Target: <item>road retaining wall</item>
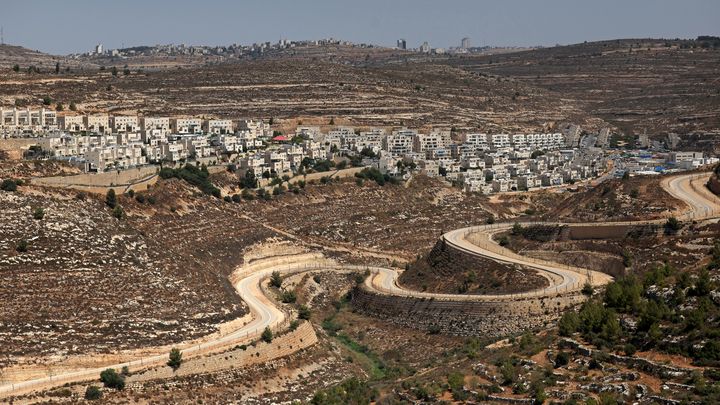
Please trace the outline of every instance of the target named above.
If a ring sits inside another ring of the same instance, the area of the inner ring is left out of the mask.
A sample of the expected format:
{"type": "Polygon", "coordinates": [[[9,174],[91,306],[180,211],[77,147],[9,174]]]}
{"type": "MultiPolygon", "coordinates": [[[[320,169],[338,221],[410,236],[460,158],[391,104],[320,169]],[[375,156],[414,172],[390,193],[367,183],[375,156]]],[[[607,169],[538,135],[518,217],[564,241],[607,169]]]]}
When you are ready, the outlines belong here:
{"type": "Polygon", "coordinates": [[[461,336],[481,336],[494,338],[521,333],[526,330],[545,327],[556,321],[567,309],[573,308],[585,301],[586,297],[578,293],[574,293],[560,296],[491,301],[450,301],[394,296],[374,293],[362,285],[352,291],[352,305],[358,312],[381,319],[400,326],[461,336]]]}

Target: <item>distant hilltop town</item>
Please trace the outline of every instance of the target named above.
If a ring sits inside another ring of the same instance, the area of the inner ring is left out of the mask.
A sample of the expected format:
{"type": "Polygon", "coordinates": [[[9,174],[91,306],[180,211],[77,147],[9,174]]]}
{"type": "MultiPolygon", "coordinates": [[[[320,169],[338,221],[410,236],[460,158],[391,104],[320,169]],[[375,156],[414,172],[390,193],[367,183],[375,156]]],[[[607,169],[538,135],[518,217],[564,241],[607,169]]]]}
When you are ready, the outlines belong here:
{"type": "Polygon", "coordinates": [[[528,190],[541,187],[559,186],[601,176],[623,175],[627,173],[654,173],[666,170],[685,170],[716,162],[715,158],[705,158],[701,152],[640,152],[622,157],[612,156],[605,150],[610,146],[611,131],[605,128],[597,134],[584,134],[578,125],[567,125],[561,132],[517,134],[454,133],[449,129],[433,129],[426,133],[406,128],[391,129],[375,128],[361,130],[346,126],[336,127],[325,133],[317,126],[298,126],[291,135],[272,130],[272,122],[259,119],[203,119],[192,117],[172,117],[98,114],[68,115],[45,109],[0,108],[0,135],[7,137],[32,139],[28,157],[63,160],[90,172],[121,170],[153,164],[181,165],[189,162],[230,165],[258,179],[298,175],[308,171],[327,171],[350,167],[373,167],[384,175],[406,180],[414,171],[432,177],[440,176],[468,192],[489,193],[528,190]],[[608,159],[614,159],[614,172],[608,173],[608,159]]]}
{"type": "MultiPolygon", "coordinates": [[[[362,48],[385,48],[378,45],[363,43],[357,43],[331,38],[316,40],[293,40],[281,39],[276,42],[269,41],[248,45],[234,44],[223,46],[172,44],[145,46],[138,46],[114,49],[106,49],[102,43],[97,44],[91,52],[69,55],[73,57],[114,57],[123,58],[141,56],[190,56],[197,55],[226,57],[259,56],[271,51],[311,46],[338,45],[362,48]]],[[[480,47],[471,47],[470,38],[464,37],[459,42],[459,46],[446,48],[438,47],[433,49],[426,40],[414,48],[408,46],[408,41],[401,39],[397,40],[395,49],[399,50],[433,54],[456,54],[478,52],[495,48],[490,46],[480,47]]],[[[505,46],[503,49],[512,49],[505,46]]]]}

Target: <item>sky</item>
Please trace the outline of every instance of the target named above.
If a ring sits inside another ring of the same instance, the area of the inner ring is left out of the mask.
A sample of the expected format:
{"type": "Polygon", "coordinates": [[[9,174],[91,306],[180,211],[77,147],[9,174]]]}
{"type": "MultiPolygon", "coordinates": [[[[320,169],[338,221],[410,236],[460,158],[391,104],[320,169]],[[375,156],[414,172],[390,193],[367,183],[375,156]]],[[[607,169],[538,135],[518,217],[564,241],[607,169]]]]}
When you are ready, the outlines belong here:
{"type": "Polygon", "coordinates": [[[99,42],[107,49],[144,45],[166,44],[209,45],[249,44],[268,41],[332,38],[394,47],[398,38],[406,39],[409,47],[416,47],[426,40],[433,47],[459,46],[461,38],[470,37],[472,46],[547,46],[617,38],[693,38],[699,35],[720,35],[720,0],[499,0],[493,1],[473,0],[247,0],[176,0],[172,1],[142,0],[0,0],[0,19],[6,43],[54,54],[88,52],[99,42]]]}

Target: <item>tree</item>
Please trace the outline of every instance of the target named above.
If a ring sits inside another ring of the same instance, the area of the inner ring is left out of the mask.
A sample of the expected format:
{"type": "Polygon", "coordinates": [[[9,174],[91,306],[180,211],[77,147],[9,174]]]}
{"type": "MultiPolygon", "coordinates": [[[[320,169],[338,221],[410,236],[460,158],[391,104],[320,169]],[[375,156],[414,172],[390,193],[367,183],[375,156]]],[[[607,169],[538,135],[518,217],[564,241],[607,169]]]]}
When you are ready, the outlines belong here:
{"type": "Polygon", "coordinates": [[[361,381],[354,377],[341,383],[340,385],[319,391],[315,394],[309,404],[316,405],[347,404],[357,405],[360,404],[368,404],[374,401],[377,396],[377,391],[371,388],[367,382],[361,381]]]}
{"type": "Polygon", "coordinates": [[[101,372],[100,377],[101,382],[103,383],[105,387],[120,390],[124,389],[125,385],[125,380],[123,376],[119,374],[113,369],[109,368],[101,372]]]}
{"type": "Polygon", "coordinates": [[[667,219],[665,226],[667,231],[674,232],[680,230],[681,226],[681,225],[677,218],[673,216],[671,216],[671,217],[667,219]]]}
{"type": "Polygon", "coordinates": [[[564,313],[559,322],[559,332],[561,336],[570,336],[576,332],[580,326],[581,321],[577,313],[573,311],[564,313]]]}
{"type": "Polygon", "coordinates": [[[43,99],[43,105],[49,106],[52,102],[52,100],[49,96],[45,96],[43,99]]]}
{"type": "Polygon", "coordinates": [[[625,249],[622,253],[623,259],[623,263],[624,267],[631,267],[633,262],[633,255],[629,250],[625,249]]]}
{"type": "Polygon", "coordinates": [[[116,205],[113,210],[113,216],[118,219],[123,219],[123,218],[125,215],[124,211],[121,205],[116,205]]]}
{"type": "Polygon", "coordinates": [[[88,386],[85,391],[84,398],[87,400],[98,400],[102,398],[102,393],[100,389],[96,386],[88,386]]]}
{"type": "Polygon", "coordinates": [[[60,63],[58,62],[56,62],[55,69],[55,74],[59,74],[60,72],[60,63]]]}
{"type": "Polygon", "coordinates": [[[106,196],[106,205],[107,205],[111,208],[115,208],[117,204],[117,197],[115,192],[112,188],[107,191],[106,196]]]}
{"type": "Polygon", "coordinates": [[[556,368],[564,366],[568,364],[569,364],[570,358],[570,357],[569,353],[563,351],[559,351],[561,352],[558,352],[555,358],[555,366],[556,368]]]}
{"type": "Polygon", "coordinates": [[[57,103],[56,107],[56,111],[61,112],[64,110],[64,105],[60,102],[58,103],[57,103]]]}
{"type": "Polygon", "coordinates": [[[295,293],[291,290],[284,290],[281,295],[281,299],[283,303],[292,303],[296,302],[297,298],[295,293]]]}
{"type": "Polygon", "coordinates": [[[240,182],[240,187],[244,189],[253,189],[257,188],[258,185],[257,180],[255,173],[253,169],[248,169],[243,177],[240,182]]]}
{"type": "Polygon", "coordinates": [[[117,76],[118,72],[118,70],[114,65],[111,70],[112,77],[113,76],[117,76]]]}
{"type": "Polygon", "coordinates": [[[308,320],[311,318],[311,312],[309,308],[305,305],[301,305],[299,308],[298,313],[298,317],[299,319],[308,320]]]}
{"type": "Polygon", "coordinates": [[[282,277],[278,271],[275,271],[271,273],[270,285],[277,288],[280,288],[282,284],[282,277]]]}
{"type": "Polygon", "coordinates": [[[183,361],[182,358],[182,353],[179,349],[175,348],[172,348],[169,354],[169,359],[167,363],[167,365],[173,369],[174,371],[178,369],[181,365],[183,361]]]}
{"type": "Polygon", "coordinates": [[[130,75],[131,72],[129,68],[125,68],[123,71],[123,75],[127,76],[130,75]]]}
{"type": "Polygon", "coordinates": [[[273,334],[269,327],[266,327],[262,333],[261,335],[261,339],[265,342],[267,343],[271,343],[273,339],[273,334]]]}
{"type": "Polygon", "coordinates": [[[70,106],[69,107],[71,111],[77,111],[77,107],[75,103],[76,102],[70,102],[70,106]]]}
{"type": "Polygon", "coordinates": [[[623,173],[622,180],[625,181],[629,180],[630,176],[630,175],[629,171],[626,171],[623,173]]]}
{"type": "Polygon", "coordinates": [[[12,69],[13,69],[13,71],[17,73],[18,71],[19,73],[20,68],[18,64],[15,64],[12,69]]]}

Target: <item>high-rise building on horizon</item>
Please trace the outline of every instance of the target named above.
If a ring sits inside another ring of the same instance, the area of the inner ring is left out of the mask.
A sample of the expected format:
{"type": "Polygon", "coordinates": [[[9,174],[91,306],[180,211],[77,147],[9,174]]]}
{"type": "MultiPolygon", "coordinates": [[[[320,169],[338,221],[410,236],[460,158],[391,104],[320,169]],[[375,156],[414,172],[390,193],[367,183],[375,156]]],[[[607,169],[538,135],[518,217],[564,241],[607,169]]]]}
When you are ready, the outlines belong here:
{"type": "Polygon", "coordinates": [[[461,41],[461,48],[464,49],[469,49],[470,47],[470,38],[468,37],[463,37],[461,41]]]}
{"type": "Polygon", "coordinates": [[[102,54],[103,52],[103,45],[100,43],[96,45],[95,50],[95,54],[102,54]]]}
{"type": "Polygon", "coordinates": [[[407,49],[407,45],[406,40],[401,38],[397,40],[397,48],[400,49],[404,50],[407,49]]]}
{"type": "Polygon", "coordinates": [[[425,41],[420,47],[420,52],[427,53],[431,52],[430,51],[430,47],[427,41],[425,41]]]}

